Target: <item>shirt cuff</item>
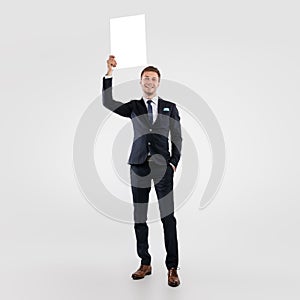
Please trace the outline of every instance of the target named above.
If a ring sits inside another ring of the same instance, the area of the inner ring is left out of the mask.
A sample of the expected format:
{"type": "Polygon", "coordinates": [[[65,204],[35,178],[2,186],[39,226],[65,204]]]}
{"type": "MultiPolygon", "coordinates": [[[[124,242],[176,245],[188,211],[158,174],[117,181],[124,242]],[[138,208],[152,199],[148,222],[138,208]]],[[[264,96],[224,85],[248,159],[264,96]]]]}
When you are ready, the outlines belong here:
{"type": "Polygon", "coordinates": [[[105,75],[104,78],[107,79],[112,78],[112,75],[105,75]]]}
{"type": "Polygon", "coordinates": [[[176,170],[176,168],[173,164],[169,162],[170,165],[174,167],[174,170],[176,170]]]}

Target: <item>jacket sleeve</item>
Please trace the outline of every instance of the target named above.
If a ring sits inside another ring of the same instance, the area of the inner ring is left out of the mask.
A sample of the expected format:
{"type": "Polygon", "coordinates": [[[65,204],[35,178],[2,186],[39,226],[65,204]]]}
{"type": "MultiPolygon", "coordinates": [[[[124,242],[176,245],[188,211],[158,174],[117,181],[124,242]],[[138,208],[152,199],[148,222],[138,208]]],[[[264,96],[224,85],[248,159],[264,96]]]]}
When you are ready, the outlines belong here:
{"type": "Polygon", "coordinates": [[[170,119],[170,125],[171,145],[171,156],[169,162],[173,164],[176,168],[181,157],[182,141],[181,126],[180,122],[180,118],[178,110],[175,104],[174,105],[171,112],[170,119]]]}
{"type": "Polygon", "coordinates": [[[114,100],[112,94],[112,78],[107,78],[103,77],[102,99],[103,106],[115,113],[116,113],[124,117],[131,117],[132,107],[132,106],[131,102],[123,103],[119,101],[114,100]]]}

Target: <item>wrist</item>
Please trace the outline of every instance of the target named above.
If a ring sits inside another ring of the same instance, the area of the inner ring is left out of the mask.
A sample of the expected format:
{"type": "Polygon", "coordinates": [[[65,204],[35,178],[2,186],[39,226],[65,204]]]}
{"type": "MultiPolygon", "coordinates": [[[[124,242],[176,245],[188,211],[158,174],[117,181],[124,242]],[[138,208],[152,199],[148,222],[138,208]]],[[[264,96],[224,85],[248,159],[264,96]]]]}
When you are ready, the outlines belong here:
{"type": "Polygon", "coordinates": [[[108,67],[107,70],[107,71],[106,75],[111,76],[113,72],[113,68],[108,67]]]}
{"type": "Polygon", "coordinates": [[[175,172],[176,168],[175,165],[170,162],[169,163],[172,167],[175,172]]]}

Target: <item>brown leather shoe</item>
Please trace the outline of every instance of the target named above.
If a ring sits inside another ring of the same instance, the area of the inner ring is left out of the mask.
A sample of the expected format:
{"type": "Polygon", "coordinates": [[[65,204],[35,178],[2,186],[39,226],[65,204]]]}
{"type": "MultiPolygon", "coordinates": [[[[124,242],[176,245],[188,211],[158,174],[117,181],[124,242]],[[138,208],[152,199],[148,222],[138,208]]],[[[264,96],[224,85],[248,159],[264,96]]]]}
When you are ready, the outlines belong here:
{"type": "Polygon", "coordinates": [[[151,265],[141,265],[139,269],[134,273],[132,275],[132,279],[134,279],[135,280],[144,278],[146,275],[150,275],[152,271],[151,265]]]}
{"type": "Polygon", "coordinates": [[[180,283],[180,282],[177,272],[177,268],[172,268],[168,270],[168,285],[172,287],[177,287],[180,283]]]}

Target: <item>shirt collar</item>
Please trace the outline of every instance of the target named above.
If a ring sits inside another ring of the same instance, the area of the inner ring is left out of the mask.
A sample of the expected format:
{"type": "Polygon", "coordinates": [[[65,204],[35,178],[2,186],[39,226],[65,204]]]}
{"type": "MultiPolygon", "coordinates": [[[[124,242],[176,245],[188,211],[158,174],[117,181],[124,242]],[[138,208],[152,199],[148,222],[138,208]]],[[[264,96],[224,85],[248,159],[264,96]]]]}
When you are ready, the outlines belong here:
{"type": "Polygon", "coordinates": [[[143,99],[147,107],[147,102],[148,100],[152,100],[156,106],[158,103],[158,96],[154,96],[152,99],[148,99],[143,96],[143,99]]]}

